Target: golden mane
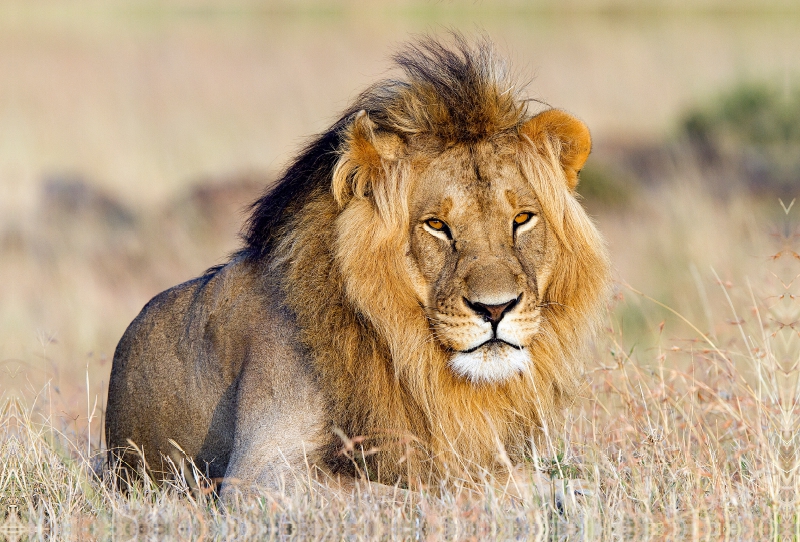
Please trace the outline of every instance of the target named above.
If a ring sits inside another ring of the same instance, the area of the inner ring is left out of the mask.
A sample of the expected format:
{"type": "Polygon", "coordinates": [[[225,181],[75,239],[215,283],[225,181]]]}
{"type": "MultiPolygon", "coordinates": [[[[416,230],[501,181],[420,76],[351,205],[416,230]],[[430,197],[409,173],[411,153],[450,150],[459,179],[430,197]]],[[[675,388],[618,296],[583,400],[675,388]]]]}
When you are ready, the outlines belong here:
{"type": "Polygon", "coordinates": [[[480,474],[478,466],[489,469],[522,460],[558,420],[576,393],[586,353],[586,344],[597,324],[608,289],[608,262],[602,238],[575,198],[573,173],[564,167],[562,142],[533,134],[525,102],[487,41],[471,46],[457,35],[451,48],[430,39],[409,48],[395,58],[406,78],[381,82],[366,91],[330,130],[314,141],[288,170],[282,182],[255,205],[246,236],[246,257],[267,260],[273,275],[282,277],[282,288],[312,357],[320,385],[326,393],[334,426],[348,437],[364,436],[363,455],[355,462],[339,453],[342,443],[335,437],[323,447],[320,459],[341,473],[363,468],[371,478],[390,483],[458,472],[459,476],[480,474]],[[446,355],[433,341],[429,324],[414,295],[403,264],[408,235],[408,175],[413,163],[430,158],[450,146],[493,138],[503,142],[534,189],[559,243],[557,264],[543,301],[543,324],[531,348],[534,361],[531,371],[501,384],[475,384],[457,376],[448,368],[446,355]],[[386,143],[387,152],[371,153],[358,145],[367,136],[386,143]]]}

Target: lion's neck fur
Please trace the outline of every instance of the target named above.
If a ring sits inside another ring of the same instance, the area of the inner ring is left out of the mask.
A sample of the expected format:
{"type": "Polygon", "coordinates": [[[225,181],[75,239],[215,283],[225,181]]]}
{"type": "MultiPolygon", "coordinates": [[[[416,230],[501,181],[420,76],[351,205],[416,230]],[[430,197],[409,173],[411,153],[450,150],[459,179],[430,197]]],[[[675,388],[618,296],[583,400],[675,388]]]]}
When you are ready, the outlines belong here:
{"type": "MultiPolygon", "coordinates": [[[[330,400],[331,425],[350,437],[368,437],[363,449],[380,448],[365,460],[370,473],[387,482],[428,473],[440,476],[454,470],[469,474],[503,467],[505,457],[518,462],[554,426],[578,383],[587,335],[596,326],[608,288],[609,266],[602,239],[574,196],[577,174],[591,146],[588,131],[579,121],[552,109],[528,118],[525,101],[488,41],[472,46],[456,34],[451,48],[430,38],[413,44],[395,58],[406,79],[384,81],[365,91],[331,129],[311,143],[290,167],[279,184],[255,204],[247,229],[247,254],[256,259],[268,258],[272,276],[283,277],[287,305],[294,312],[323,388],[330,400]],[[514,155],[541,204],[544,218],[558,240],[557,264],[541,297],[541,324],[533,344],[526,345],[533,361],[529,370],[501,384],[475,384],[457,377],[448,366],[449,358],[434,337],[410,285],[405,259],[411,163],[433,156],[452,145],[469,144],[503,135],[509,140],[509,156],[514,155]]],[[[333,437],[323,460],[333,465],[342,443],[333,437]]]]}
{"type": "MultiPolygon", "coordinates": [[[[459,378],[447,367],[448,356],[435,342],[421,309],[404,286],[401,268],[402,247],[395,246],[370,224],[359,224],[358,215],[344,216],[328,191],[318,190],[295,220],[271,256],[271,267],[280,269],[288,305],[294,312],[331,406],[331,429],[339,428],[348,438],[366,437],[362,447],[368,457],[359,461],[373,476],[387,483],[432,475],[437,478],[458,470],[458,476],[479,474],[483,469],[500,470],[510,461],[519,462],[542,436],[546,426],[556,420],[574,390],[575,374],[560,358],[578,355],[574,333],[544,327],[531,371],[501,385],[477,385],[459,378]]],[[[336,468],[348,469],[350,460],[336,455],[344,444],[333,436],[321,459],[336,468]]]]}

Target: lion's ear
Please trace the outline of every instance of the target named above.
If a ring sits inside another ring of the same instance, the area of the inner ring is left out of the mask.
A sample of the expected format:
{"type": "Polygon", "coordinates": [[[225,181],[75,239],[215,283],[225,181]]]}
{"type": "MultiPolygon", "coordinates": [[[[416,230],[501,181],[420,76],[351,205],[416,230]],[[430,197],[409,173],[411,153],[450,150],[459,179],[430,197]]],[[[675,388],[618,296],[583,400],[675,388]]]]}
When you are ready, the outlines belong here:
{"type": "Polygon", "coordinates": [[[366,112],[362,110],[356,114],[355,118],[348,131],[342,157],[334,173],[334,193],[340,204],[345,203],[351,194],[363,197],[375,191],[375,183],[386,176],[392,165],[400,160],[405,153],[405,144],[397,134],[381,129],[371,120],[366,112]]]}
{"type": "Polygon", "coordinates": [[[540,148],[545,142],[549,141],[559,160],[564,171],[570,190],[574,190],[578,183],[578,174],[583,166],[591,151],[591,137],[588,128],[583,122],[561,110],[551,109],[538,114],[521,126],[520,134],[528,137],[534,145],[540,148]]]}
{"type": "Polygon", "coordinates": [[[370,161],[377,157],[384,160],[395,161],[402,157],[405,146],[402,140],[397,134],[379,129],[364,110],[360,110],[357,114],[353,123],[351,141],[351,149],[360,154],[365,160],[370,161]]]}

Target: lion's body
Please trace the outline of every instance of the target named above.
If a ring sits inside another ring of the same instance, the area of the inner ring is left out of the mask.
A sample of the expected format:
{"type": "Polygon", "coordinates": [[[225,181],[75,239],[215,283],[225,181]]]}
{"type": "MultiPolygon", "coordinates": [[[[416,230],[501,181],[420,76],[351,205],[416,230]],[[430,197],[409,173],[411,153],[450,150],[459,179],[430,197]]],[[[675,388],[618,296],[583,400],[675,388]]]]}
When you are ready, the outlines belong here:
{"type": "Polygon", "coordinates": [[[289,169],[280,183],[254,206],[244,248],[226,264],[154,298],[130,327],[117,348],[109,390],[107,441],[110,449],[125,449],[131,440],[157,472],[160,455],[178,461],[177,446],[212,476],[270,488],[291,481],[290,470],[314,465],[327,472],[363,475],[388,484],[499,470],[522,459],[573,397],[588,337],[595,324],[607,289],[608,266],[602,241],[574,197],[576,174],[588,154],[588,133],[580,122],[556,111],[529,118],[513,93],[507,92],[486,47],[471,50],[461,41],[456,53],[430,42],[398,58],[412,82],[390,82],[367,91],[332,129],[312,143],[289,169]],[[340,453],[356,437],[356,448],[340,453]]]}
{"type": "MultiPolygon", "coordinates": [[[[275,460],[279,449],[288,457],[300,451],[291,447],[293,433],[302,428],[301,438],[311,443],[314,425],[321,422],[320,413],[324,411],[307,357],[293,346],[297,343],[293,323],[269,279],[253,264],[237,259],[203,277],[175,287],[154,298],[131,325],[118,346],[109,395],[107,437],[112,446],[124,449],[128,439],[134,442],[155,471],[166,472],[159,453],[169,457],[178,465],[182,456],[171,443],[170,438],[214,479],[225,476],[234,446],[235,426],[247,423],[246,414],[259,415],[267,411],[273,416],[252,421],[251,429],[259,428],[262,439],[274,451],[272,457],[262,452],[257,456],[265,461],[275,460]],[[274,359],[280,363],[263,363],[274,359]]],[[[137,453],[130,449],[125,461],[132,465],[138,463],[137,453]]]]}

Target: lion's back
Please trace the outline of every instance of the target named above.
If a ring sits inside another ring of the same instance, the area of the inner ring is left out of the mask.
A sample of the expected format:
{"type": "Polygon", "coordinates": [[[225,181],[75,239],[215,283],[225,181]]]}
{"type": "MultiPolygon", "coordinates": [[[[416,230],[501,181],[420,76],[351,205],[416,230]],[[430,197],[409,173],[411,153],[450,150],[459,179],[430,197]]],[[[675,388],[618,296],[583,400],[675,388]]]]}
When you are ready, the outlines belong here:
{"type": "MultiPolygon", "coordinates": [[[[238,316],[242,303],[235,303],[240,291],[247,292],[241,299],[251,306],[258,305],[259,299],[253,299],[261,289],[252,287],[251,275],[241,262],[233,261],[227,265],[160,293],[147,303],[125,332],[116,349],[110,377],[106,425],[106,439],[109,450],[127,449],[132,441],[144,453],[149,466],[157,469],[158,455],[171,455],[175,449],[168,441],[173,440],[190,456],[209,465],[211,476],[223,476],[232,443],[231,428],[234,422],[235,384],[250,334],[235,323],[247,320],[238,316]]],[[[128,462],[133,458],[129,448],[125,454],[128,462]]]]}

